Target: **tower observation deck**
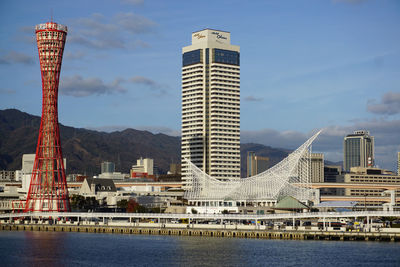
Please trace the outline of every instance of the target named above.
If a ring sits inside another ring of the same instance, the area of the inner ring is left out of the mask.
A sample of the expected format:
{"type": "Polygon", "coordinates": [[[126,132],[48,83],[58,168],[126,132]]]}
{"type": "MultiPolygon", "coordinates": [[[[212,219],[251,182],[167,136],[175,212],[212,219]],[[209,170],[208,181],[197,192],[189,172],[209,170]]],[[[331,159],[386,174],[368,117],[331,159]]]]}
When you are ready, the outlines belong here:
{"type": "Polygon", "coordinates": [[[58,91],[59,81],[63,52],[65,44],[67,32],[67,27],[53,22],[37,25],[35,29],[40,62],[42,82],[42,114],[36,153],[31,181],[25,206],[25,212],[50,211],[70,211],[70,207],[66,179],[60,140],[60,136],[58,120],[58,91]]]}

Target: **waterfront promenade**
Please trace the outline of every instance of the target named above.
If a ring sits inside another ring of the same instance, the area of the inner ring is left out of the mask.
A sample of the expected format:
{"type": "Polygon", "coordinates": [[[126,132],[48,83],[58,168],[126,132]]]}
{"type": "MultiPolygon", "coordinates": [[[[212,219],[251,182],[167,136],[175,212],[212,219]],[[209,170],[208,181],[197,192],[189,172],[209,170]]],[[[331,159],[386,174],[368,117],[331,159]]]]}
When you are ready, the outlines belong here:
{"type": "Polygon", "coordinates": [[[381,223],[377,224],[375,219],[380,217],[391,218],[400,218],[400,212],[394,211],[359,211],[357,212],[321,212],[257,215],[227,214],[185,214],[141,213],[38,213],[0,214],[0,230],[35,231],[77,232],[102,233],[137,234],[223,237],[248,238],[314,240],[333,240],[400,241],[400,228],[383,227],[381,223]],[[341,221],[352,221],[357,227],[348,228],[343,225],[337,225],[341,221]]]}

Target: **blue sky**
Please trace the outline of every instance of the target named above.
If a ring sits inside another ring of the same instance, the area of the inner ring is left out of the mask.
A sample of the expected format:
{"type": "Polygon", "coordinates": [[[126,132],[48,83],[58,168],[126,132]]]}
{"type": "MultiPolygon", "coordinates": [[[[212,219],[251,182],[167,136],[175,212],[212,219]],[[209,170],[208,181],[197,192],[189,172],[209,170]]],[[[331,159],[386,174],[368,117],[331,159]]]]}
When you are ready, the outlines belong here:
{"type": "Polygon", "coordinates": [[[323,134],[315,143],[313,150],[325,153],[325,158],[334,161],[342,160],[342,142],[345,135],[359,129],[369,130],[375,136],[376,150],[376,163],[385,168],[395,170],[396,152],[400,150],[400,1],[376,0],[220,1],[89,0],[85,1],[16,1],[2,0],[0,4],[0,109],[15,108],[36,115],[41,114],[41,84],[37,50],[34,38],[34,25],[49,21],[52,13],[55,22],[67,25],[69,29],[62,67],[59,100],[59,119],[65,125],[110,131],[131,128],[176,135],[180,133],[181,85],[181,48],[191,44],[191,32],[207,28],[231,31],[231,43],[241,47],[241,120],[242,142],[255,142],[277,147],[294,149],[317,129],[324,128],[323,134]]]}

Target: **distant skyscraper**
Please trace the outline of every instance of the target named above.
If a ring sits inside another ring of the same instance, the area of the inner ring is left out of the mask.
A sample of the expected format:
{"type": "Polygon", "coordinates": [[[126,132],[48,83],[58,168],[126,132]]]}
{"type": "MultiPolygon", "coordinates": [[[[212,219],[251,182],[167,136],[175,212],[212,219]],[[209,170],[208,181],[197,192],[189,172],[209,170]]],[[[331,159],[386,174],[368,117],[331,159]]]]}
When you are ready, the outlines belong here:
{"type": "Polygon", "coordinates": [[[300,160],[303,164],[298,165],[298,175],[304,179],[306,178],[312,183],[323,183],[324,181],[324,155],[321,153],[310,153],[300,160]]]}
{"type": "Polygon", "coordinates": [[[114,173],[115,171],[115,164],[112,162],[102,162],[101,165],[101,173],[114,173]]]}
{"type": "Polygon", "coordinates": [[[311,153],[311,182],[314,183],[323,183],[324,181],[324,154],[320,153],[311,153]]]}
{"type": "Polygon", "coordinates": [[[397,173],[400,177],[400,153],[399,151],[397,157],[398,155],[398,159],[396,160],[398,160],[397,165],[398,171],[397,169],[397,173]]]}
{"type": "Polygon", "coordinates": [[[356,131],[352,134],[347,135],[344,139],[344,170],[349,172],[351,167],[372,167],[374,164],[374,137],[370,135],[368,131],[356,131]]]}
{"type": "MultiPolygon", "coordinates": [[[[182,159],[188,159],[211,176],[220,180],[240,178],[240,47],[230,44],[230,32],[207,29],[196,32],[192,33],[192,45],[183,48],[182,85],[182,144],[181,153],[182,159]]],[[[182,165],[182,176],[184,185],[189,184],[185,175],[188,166],[183,160],[182,165]]]]}
{"type": "Polygon", "coordinates": [[[263,172],[268,169],[269,165],[269,158],[267,157],[256,156],[255,152],[250,151],[247,155],[247,177],[254,176],[263,172]]]}

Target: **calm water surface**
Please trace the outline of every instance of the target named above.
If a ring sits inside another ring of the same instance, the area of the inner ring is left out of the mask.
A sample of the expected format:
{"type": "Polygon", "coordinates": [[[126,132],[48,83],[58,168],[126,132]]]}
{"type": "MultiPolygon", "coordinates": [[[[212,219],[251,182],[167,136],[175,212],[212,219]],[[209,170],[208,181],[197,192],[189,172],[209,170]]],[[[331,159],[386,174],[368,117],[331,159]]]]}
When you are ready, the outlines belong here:
{"type": "Polygon", "coordinates": [[[250,239],[217,238],[195,237],[127,235],[109,234],[42,232],[0,232],[0,266],[123,266],[400,266],[400,243],[378,242],[322,241],[263,240],[250,239]]]}

